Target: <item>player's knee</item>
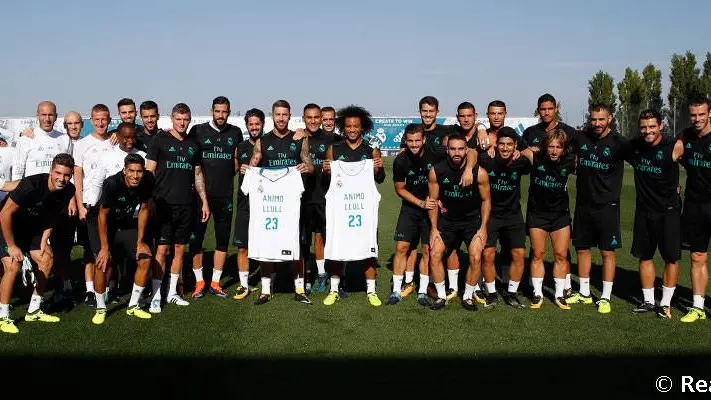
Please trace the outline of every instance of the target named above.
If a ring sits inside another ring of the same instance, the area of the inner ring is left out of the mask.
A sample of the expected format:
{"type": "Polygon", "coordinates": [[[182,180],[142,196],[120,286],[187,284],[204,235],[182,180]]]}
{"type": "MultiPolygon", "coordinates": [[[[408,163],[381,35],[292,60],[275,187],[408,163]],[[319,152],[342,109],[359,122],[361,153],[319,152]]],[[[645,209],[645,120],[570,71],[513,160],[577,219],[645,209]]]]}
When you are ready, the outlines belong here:
{"type": "Polygon", "coordinates": [[[542,248],[538,249],[533,249],[532,253],[532,257],[534,261],[538,262],[542,261],[545,256],[546,252],[545,248],[542,248]]]}
{"type": "Polygon", "coordinates": [[[555,251],[554,254],[555,261],[559,263],[562,263],[567,261],[567,250],[563,251],[555,251]]]}
{"type": "Polygon", "coordinates": [[[6,263],[2,263],[5,265],[5,272],[9,275],[13,276],[18,274],[20,270],[20,264],[16,262],[10,262],[6,263]]]}
{"type": "Polygon", "coordinates": [[[485,249],[484,250],[483,254],[485,262],[492,262],[495,260],[496,252],[496,248],[494,247],[490,247],[485,249]]]}
{"type": "Polygon", "coordinates": [[[523,248],[518,248],[516,249],[512,249],[511,253],[513,261],[514,260],[523,260],[525,256],[525,249],[523,248]]]}
{"type": "Polygon", "coordinates": [[[709,253],[701,252],[691,252],[691,257],[692,267],[694,267],[694,265],[699,266],[705,266],[707,262],[708,254],[709,253]]]}
{"type": "Polygon", "coordinates": [[[400,255],[407,255],[408,251],[410,250],[410,246],[409,242],[398,241],[397,243],[396,241],[396,252],[400,255]]]}

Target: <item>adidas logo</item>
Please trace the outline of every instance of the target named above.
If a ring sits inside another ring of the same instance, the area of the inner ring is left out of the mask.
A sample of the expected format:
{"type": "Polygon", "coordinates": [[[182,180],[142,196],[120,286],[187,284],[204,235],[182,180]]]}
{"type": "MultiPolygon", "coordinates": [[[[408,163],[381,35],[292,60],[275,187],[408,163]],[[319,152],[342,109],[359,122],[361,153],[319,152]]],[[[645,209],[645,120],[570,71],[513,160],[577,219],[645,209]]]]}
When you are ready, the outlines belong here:
{"type": "Polygon", "coordinates": [[[691,149],[692,145],[691,147],[691,143],[686,143],[685,148],[687,149],[691,149]]]}
{"type": "Polygon", "coordinates": [[[172,146],[167,150],[171,152],[175,152],[177,150],[172,146]]]}
{"type": "Polygon", "coordinates": [[[544,171],[543,172],[545,171],[545,167],[542,165],[538,167],[539,172],[540,171],[544,171]]]}
{"type": "Polygon", "coordinates": [[[340,161],[345,160],[345,157],[342,155],[338,157],[339,162],[340,161]]]}
{"type": "Polygon", "coordinates": [[[125,202],[126,200],[124,196],[122,196],[118,198],[118,201],[125,202]]]}
{"type": "Polygon", "coordinates": [[[496,176],[494,171],[490,171],[488,175],[494,177],[496,176]]]}
{"type": "Polygon", "coordinates": [[[246,158],[247,157],[247,153],[245,152],[246,153],[242,153],[240,157],[242,158],[246,158]]]}
{"type": "Polygon", "coordinates": [[[415,174],[411,169],[408,173],[408,176],[415,175],[415,174]]]}
{"type": "Polygon", "coordinates": [[[581,150],[587,151],[588,149],[587,145],[585,143],[581,148],[581,150]]]}
{"type": "Polygon", "coordinates": [[[270,150],[274,150],[273,146],[270,145],[267,149],[267,150],[272,151],[270,150]]]}
{"type": "Polygon", "coordinates": [[[443,183],[450,183],[450,180],[449,179],[445,177],[443,181],[443,183]]]}
{"type": "Polygon", "coordinates": [[[204,144],[212,144],[210,139],[208,137],[204,142],[204,144]]]}

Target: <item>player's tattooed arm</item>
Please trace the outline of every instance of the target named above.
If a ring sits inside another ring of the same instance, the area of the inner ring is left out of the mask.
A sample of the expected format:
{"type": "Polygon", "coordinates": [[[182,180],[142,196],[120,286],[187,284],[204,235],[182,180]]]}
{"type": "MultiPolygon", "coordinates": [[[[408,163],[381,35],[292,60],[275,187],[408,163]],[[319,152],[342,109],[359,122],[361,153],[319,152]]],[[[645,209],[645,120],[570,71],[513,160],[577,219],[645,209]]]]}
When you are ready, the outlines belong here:
{"type": "Polygon", "coordinates": [[[378,183],[383,183],[386,177],[386,173],[383,165],[383,161],[381,153],[379,149],[375,148],[373,151],[372,155],[374,163],[374,171],[375,181],[378,183]]]}
{"type": "Polygon", "coordinates": [[[303,174],[310,174],[314,172],[314,168],[309,149],[309,145],[308,136],[304,136],[302,141],[300,154],[301,164],[297,165],[297,169],[303,174]]]}
{"type": "Polygon", "coordinates": [[[195,166],[195,188],[200,198],[202,203],[202,207],[201,211],[202,215],[202,222],[206,222],[209,218],[210,211],[206,195],[205,185],[204,181],[204,177],[201,166],[197,165],[199,166],[195,166]]]}
{"type": "Polygon", "coordinates": [[[331,145],[330,144],[326,152],[325,158],[322,165],[322,171],[325,173],[330,174],[331,172],[331,164],[330,164],[333,159],[333,149],[331,145]]]}
{"type": "Polygon", "coordinates": [[[251,158],[249,162],[249,166],[256,167],[260,165],[262,159],[261,144],[261,139],[257,139],[254,145],[253,149],[253,153],[251,158]]]}

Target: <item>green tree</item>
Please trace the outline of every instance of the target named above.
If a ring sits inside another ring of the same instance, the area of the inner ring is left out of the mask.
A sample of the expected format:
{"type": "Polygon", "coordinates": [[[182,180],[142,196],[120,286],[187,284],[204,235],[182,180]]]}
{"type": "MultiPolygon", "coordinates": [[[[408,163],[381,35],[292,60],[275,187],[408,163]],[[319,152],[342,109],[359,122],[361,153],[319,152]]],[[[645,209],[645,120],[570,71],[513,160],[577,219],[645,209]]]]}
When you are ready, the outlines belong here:
{"type": "Polygon", "coordinates": [[[654,65],[650,63],[642,70],[642,102],[641,102],[643,109],[653,109],[661,113],[663,108],[662,89],[662,75],[661,70],[657,69],[654,65]]]}
{"type": "MultiPolygon", "coordinates": [[[[610,107],[611,111],[614,117],[616,110],[616,97],[614,91],[614,80],[611,75],[601,70],[600,69],[592,78],[589,82],[588,90],[589,89],[588,107],[597,104],[604,104],[610,107]]],[[[589,120],[589,110],[586,114],[586,120],[589,120]]],[[[613,129],[615,124],[613,119],[613,129]]]]}
{"type": "Polygon", "coordinates": [[[620,107],[617,117],[618,126],[621,133],[625,136],[632,136],[636,134],[638,129],[637,124],[637,117],[641,109],[643,98],[642,78],[639,72],[628,67],[626,68],[624,77],[617,85],[620,107]]]}
{"type": "Polygon", "coordinates": [[[668,101],[670,112],[669,116],[673,132],[676,133],[683,127],[688,126],[688,110],[686,104],[689,98],[701,92],[701,81],[699,75],[700,71],[697,67],[695,55],[691,51],[687,51],[684,56],[674,53],[671,58],[670,79],[670,87],[668,97],[668,101]]]}
{"type": "Polygon", "coordinates": [[[711,97],[711,52],[707,52],[706,55],[705,60],[703,64],[703,71],[701,77],[701,82],[702,94],[707,97],[711,97]]]}

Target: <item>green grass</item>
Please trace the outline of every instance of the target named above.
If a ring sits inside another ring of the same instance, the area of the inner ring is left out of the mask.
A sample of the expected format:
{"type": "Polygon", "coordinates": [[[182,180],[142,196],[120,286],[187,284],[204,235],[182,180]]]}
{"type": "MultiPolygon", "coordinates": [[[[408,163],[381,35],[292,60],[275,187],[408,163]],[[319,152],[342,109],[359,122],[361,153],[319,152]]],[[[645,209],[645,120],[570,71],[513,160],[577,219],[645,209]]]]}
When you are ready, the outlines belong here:
{"type": "MultiPolygon", "coordinates": [[[[55,325],[19,322],[20,335],[0,335],[0,353],[6,356],[77,357],[158,358],[162,357],[240,359],[285,359],[315,357],[320,359],[427,358],[490,359],[556,357],[574,357],[580,360],[597,356],[682,356],[708,353],[711,342],[711,330],[707,321],[690,324],[681,323],[682,308],[676,304],[673,321],[663,321],[650,314],[634,315],[631,311],[634,305],[629,296],[640,298],[637,262],[629,253],[634,213],[634,181],[629,167],[625,175],[622,197],[622,225],[623,247],[618,253],[618,270],[612,301],[612,314],[598,315],[595,306],[576,305],[568,312],[559,311],[547,296],[541,310],[514,310],[501,303],[491,310],[466,311],[457,302],[436,313],[415,304],[415,296],[410,296],[396,306],[369,307],[364,292],[353,293],[332,307],[322,305],[325,294],[313,295],[314,304],[309,306],[294,302],[292,293],[278,293],[272,302],[262,306],[254,306],[254,293],[245,301],[223,300],[207,295],[184,308],[168,305],[150,321],[131,319],[125,315],[123,306],[112,306],[105,324],[98,327],[91,324],[93,310],[82,305],[61,314],[62,322],[55,325]]],[[[390,292],[390,266],[394,243],[392,238],[400,203],[393,189],[390,170],[392,159],[387,159],[388,179],[379,188],[382,194],[380,210],[380,262],[382,266],[378,271],[378,292],[384,302],[390,292]]],[[[689,256],[685,252],[681,263],[679,283],[675,297],[690,301],[689,256]]],[[[231,296],[236,280],[235,249],[231,249],[224,281],[231,296]]],[[[594,257],[593,294],[600,294],[600,258],[597,252],[594,257]]],[[[20,302],[11,315],[18,320],[25,315],[26,302],[20,302]]],[[[544,290],[550,291],[552,282],[549,265],[544,290]]],[[[213,236],[208,232],[205,248],[211,249],[213,236]]],[[[571,178],[571,199],[574,205],[575,179],[571,178]]],[[[82,251],[75,248],[74,257],[77,261],[82,251]]],[[[662,263],[657,259],[658,277],[662,263]]]]}

